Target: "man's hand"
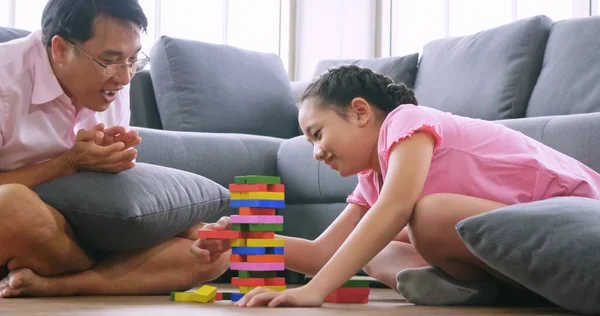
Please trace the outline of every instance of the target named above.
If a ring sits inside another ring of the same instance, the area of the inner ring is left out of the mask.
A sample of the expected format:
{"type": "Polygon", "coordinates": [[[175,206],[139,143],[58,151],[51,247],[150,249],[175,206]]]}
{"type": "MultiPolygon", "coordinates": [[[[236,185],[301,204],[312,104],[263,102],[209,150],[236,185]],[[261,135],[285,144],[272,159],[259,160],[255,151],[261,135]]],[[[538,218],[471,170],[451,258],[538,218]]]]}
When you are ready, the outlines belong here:
{"type": "MultiPolygon", "coordinates": [[[[200,238],[194,242],[190,250],[196,257],[196,258],[199,263],[212,263],[218,260],[222,254],[230,249],[230,240],[226,239],[204,239],[200,238]]],[[[201,228],[203,230],[228,230],[231,225],[229,217],[223,217],[215,223],[208,224],[201,228]]]]}
{"type": "Polygon", "coordinates": [[[124,150],[135,147],[141,143],[142,139],[138,135],[137,131],[128,131],[122,126],[114,126],[106,129],[104,124],[100,123],[93,127],[93,129],[98,131],[103,132],[103,136],[101,140],[95,141],[97,145],[104,146],[108,146],[121,141],[125,145],[124,150]]]}
{"type": "Polygon", "coordinates": [[[113,142],[106,146],[98,145],[104,142],[105,138],[105,133],[96,129],[90,130],[78,130],[76,141],[72,148],[61,155],[68,165],[74,172],[89,171],[93,171],[117,173],[131,168],[135,165],[133,161],[137,156],[137,150],[134,148],[126,149],[126,144],[120,141],[114,142],[115,138],[112,138],[113,142]]]}

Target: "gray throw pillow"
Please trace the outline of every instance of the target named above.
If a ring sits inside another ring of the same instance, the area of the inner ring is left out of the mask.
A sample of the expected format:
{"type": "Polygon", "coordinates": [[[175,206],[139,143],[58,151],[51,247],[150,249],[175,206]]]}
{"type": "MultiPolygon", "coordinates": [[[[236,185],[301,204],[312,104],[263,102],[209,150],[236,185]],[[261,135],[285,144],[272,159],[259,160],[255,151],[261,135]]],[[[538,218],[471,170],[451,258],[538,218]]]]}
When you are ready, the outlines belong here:
{"type": "Polygon", "coordinates": [[[557,305],[581,313],[600,313],[600,233],[600,201],[578,197],[558,197],[551,199],[509,206],[498,210],[468,218],[458,223],[457,230],[467,247],[472,253],[494,269],[557,305]]]}
{"type": "Polygon", "coordinates": [[[84,172],[52,181],[33,188],[43,201],[54,207],[66,218],[84,247],[94,251],[107,252],[129,251],[154,245],[173,237],[188,228],[212,217],[226,207],[229,201],[229,191],[220,185],[200,175],[175,169],[138,162],[134,168],[117,174],[107,173],[84,172]]]}

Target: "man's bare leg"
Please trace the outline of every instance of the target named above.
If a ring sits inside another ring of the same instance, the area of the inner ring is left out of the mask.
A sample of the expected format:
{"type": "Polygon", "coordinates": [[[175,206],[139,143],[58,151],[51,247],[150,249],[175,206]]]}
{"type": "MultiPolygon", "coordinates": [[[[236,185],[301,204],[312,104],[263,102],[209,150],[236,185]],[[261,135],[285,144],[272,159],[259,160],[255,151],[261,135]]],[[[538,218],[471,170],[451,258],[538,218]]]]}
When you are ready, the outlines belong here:
{"type": "Polygon", "coordinates": [[[5,288],[0,294],[4,297],[23,296],[109,295],[138,295],[167,294],[172,291],[183,291],[198,285],[215,279],[224,273],[229,266],[229,252],[223,254],[218,261],[211,264],[198,264],[190,251],[193,240],[176,237],[148,249],[115,256],[101,261],[93,268],[83,272],[53,277],[40,277],[28,269],[22,269],[11,271],[7,279],[9,287],[5,288]]]}
{"type": "Polygon", "coordinates": [[[21,267],[28,267],[37,274],[46,276],[55,275],[66,272],[73,272],[86,270],[94,264],[94,260],[87,255],[79,246],[71,229],[62,215],[54,209],[45,204],[35,193],[25,186],[14,184],[0,185],[0,266],[5,266],[9,271],[21,267]]]}

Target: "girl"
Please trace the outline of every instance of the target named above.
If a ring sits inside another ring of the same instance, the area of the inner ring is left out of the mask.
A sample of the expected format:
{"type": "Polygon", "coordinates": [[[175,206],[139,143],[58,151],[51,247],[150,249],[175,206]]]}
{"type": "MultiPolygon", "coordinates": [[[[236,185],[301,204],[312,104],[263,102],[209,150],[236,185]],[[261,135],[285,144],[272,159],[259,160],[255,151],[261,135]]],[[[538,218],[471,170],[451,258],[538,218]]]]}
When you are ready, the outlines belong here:
{"type": "MultiPolygon", "coordinates": [[[[235,304],[239,306],[320,306],[325,298],[364,267],[365,271],[389,286],[398,289],[410,303],[435,305],[491,303],[495,298],[499,284],[513,284],[469,252],[455,230],[456,224],[463,219],[509,205],[568,195],[600,199],[600,175],[576,160],[500,124],[489,121],[462,117],[419,105],[412,91],[402,84],[396,85],[388,78],[356,66],[343,66],[329,71],[307,87],[299,106],[299,122],[304,134],[313,146],[315,159],[326,163],[344,177],[358,174],[358,185],[347,199],[349,205],[327,230],[315,241],[282,236],[286,246],[286,268],[315,276],[309,283],[301,287],[280,292],[256,288],[235,304]]],[[[198,240],[191,249],[202,262],[216,260],[228,247],[228,241],[198,240]]],[[[217,229],[228,227],[228,219],[224,218],[217,225],[217,229]]]]}

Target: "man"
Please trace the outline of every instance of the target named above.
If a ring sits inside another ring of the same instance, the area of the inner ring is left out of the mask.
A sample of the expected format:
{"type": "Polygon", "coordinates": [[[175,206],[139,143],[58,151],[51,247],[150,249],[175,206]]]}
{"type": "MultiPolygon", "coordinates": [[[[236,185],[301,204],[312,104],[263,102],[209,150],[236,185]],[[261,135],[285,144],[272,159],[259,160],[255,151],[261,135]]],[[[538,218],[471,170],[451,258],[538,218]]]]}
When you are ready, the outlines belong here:
{"type": "Polygon", "coordinates": [[[142,141],[135,131],[126,132],[129,121],[129,85],[131,78],[149,59],[141,52],[140,36],[147,26],[147,20],[137,0],[50,0],[43,12],[42,29],[22,39],[0,44],[0,176],[0,297],[78,295],[159,294],[188,289],[196,285],[216,278],[227,269],[227,258],[215,258],[211,264],[197,264],[190,250],[198,225],[165,242],[148,249],[103,258],[97,262],[82,247],[63,216],[54,208],[44,203],[30,188],[39,184],[82,171],[119,172],[133,167],[137,151],[133,148],[142,141]]]}

